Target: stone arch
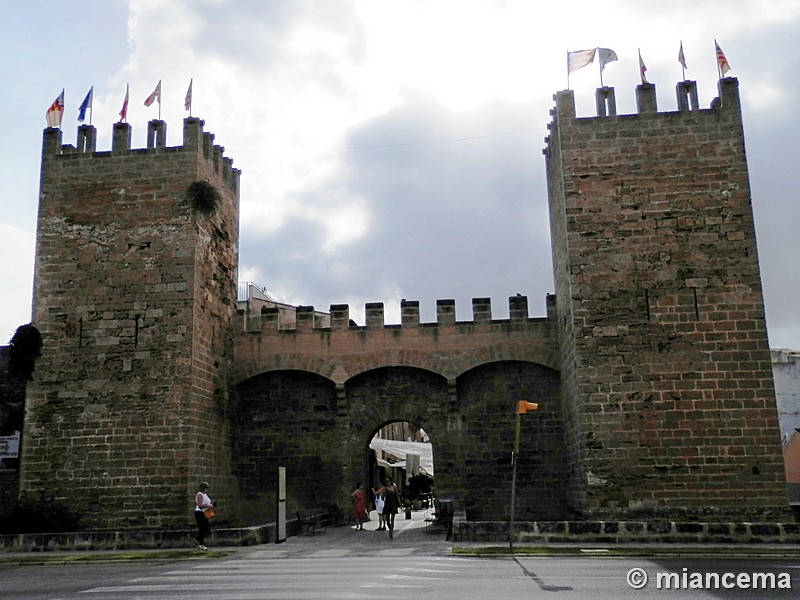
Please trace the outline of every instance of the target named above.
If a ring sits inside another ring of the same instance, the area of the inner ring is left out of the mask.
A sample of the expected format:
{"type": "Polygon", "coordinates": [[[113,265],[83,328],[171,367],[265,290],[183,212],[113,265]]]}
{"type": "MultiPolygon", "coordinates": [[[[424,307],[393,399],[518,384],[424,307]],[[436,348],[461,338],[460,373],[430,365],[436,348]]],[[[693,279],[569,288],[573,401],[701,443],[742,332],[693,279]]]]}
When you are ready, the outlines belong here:
{"type": "Polygon", "coordinates": [[[344,383],[351,429],[349,439],[350,445],[348,471],[354,481],[365,480],[368,475],[367,449],[372,436],[386,424],[398,421],[407,421],[425,429],[434,445],[434,455],[440,443],[446,443],[446,423],[449,401],[447,380],[439,374],[419,368],[394,366],[377,368],[360,373],[344,383]]]}
{"type": "Polygon", "coordinates": [[[335,490],[342,482],[342,444],[330,443],[346,435],[346,425],[339,415],[339,397],[334,382],[315,373],[296,370],[276,370],[255,375],[236,386],[234,417],[238,430],[235,453],[242,497],[244,520],[259,521],[266,509],[266,518],[274,518],[275,496],[275,475],[279,466],[286,467],[287,489],[287,509],[290,517],[300,508],[323,507],[336,501],[335,490]]]}
{"type": "Polygon", "coordinates": [[[540,409],[526,417],[522,424],[517,476],[517,514],[520,519],[540,520],[566,518],[564,475],[567,469],[563,445],[564,425],[560,407],[560,384],[558,371],[530,361],[492,361],[478,366],[459,375],[456,384],[458,425],[461,435],[457,437],[451,436],[451,443],[441,450],[437,464],[448,474],[450,487],[470,520],[500,520],[508,518],[510,504],[511,466],[516,419],[516,402],[522,399],[539,403],[540,409]]]}
{"type": "Polygon", "coordinates": [[[504,340],[458,347],[458,351],[443,352],[437,349],[411,348],[388,348],[354,354],[334,354],[316,355],[305,353],[289,352],[261,355],[251,359],[237,361],[234,379],[236,385],[262,373],[283,370],[298,370],[316,374],[331,379],[339,386],[363,373],[386,367],[406,367],[424,370],[452,379],[482,364],[504,361],[526,361],[540,364],[555,370],[559,369],[558,349],[537,340],[504,340]]]}

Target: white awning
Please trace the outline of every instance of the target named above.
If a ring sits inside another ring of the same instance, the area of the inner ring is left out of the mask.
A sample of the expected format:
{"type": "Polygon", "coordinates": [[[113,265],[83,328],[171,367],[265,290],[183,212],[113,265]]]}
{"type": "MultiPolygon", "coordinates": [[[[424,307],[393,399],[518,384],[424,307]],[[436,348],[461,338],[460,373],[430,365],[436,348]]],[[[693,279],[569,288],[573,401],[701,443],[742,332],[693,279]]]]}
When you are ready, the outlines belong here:
{"type": "Polygon", "coordinates": [[[420,456],[420,470],[431,477],[434,475],[433,462],[433,454],[432,443],[409,442],[374,438],[370,443],[370,448],[378,452],[379,464],[384,465],[380,453],[381,450],[398,458],[398,462],[388,463],[390,467],[396,467],[405,468],[405,459],[407,454],[415,454],[420,456]]]}

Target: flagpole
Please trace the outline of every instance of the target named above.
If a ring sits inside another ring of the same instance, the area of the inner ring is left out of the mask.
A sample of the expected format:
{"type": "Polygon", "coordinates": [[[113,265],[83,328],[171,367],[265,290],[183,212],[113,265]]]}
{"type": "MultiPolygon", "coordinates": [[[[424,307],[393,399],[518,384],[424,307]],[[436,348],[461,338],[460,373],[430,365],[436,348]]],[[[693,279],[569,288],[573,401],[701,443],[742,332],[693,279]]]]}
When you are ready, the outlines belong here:
{"type": "Polygon", "coordinates": [[[569,58],[569,50],[567,50],[567,55],[566,53],[567,59],[567,90],[571,89],[570,88],[570,79],[569,58]]]}
{"type": "Polygon", "coordinates": [[[680,44],[680,55],[683,60],[681,63],[682,67],[682,80],[686,82],[685,71],[684,63],[685,61],[685,56],[683,52],[682,41],[681,39],[680,44]]]}
{"type": "Polygon", "coordinates": [[[159,85],[158,83],[159,89],[159,93],[157,98],[159,106],[158,113],[158,118],[160,122],[161,118],[161,92],[162,94],[161,85],[161,80],[159,80],[159,85]]]}
{"type": "Polygon", "coordinates": [[[602,71],[603,73],[603,63],[602,56],[600,56],[600,49],[598,48],[596,49],[598,56],[598,61],[600,72],[600,78],[601,88],[604,87],[603,78],[602,71]]]}

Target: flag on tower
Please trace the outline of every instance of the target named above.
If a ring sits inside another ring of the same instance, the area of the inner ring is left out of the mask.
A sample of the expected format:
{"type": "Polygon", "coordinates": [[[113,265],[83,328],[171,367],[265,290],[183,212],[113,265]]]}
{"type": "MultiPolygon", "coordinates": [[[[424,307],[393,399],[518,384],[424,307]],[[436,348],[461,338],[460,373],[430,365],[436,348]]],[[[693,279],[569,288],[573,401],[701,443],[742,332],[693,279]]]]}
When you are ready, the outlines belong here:
{"type": "Polygon", "coordinates": [[[91,110],[93,101],[93,85],[87,94],[87,95],[79,107],[79,112],[77,120],[82,123],[85,119],[87,110],[91,110]]]}
{"type": "Polygon", "coordinates": [[[161,86],[161,79],[158,83],[154,90],[147,98],[144,102],[144,106],[148,107],[152,105],[154,101],[158,101],[160,106],[161,86]]]}
{"type": "Polygon", "coordinates": [[[598,48],[600,67],[601,73],[604,68],[606,64],[618,60],[616,53],[612,50],[607,48],[598,48]]]}
{"type": "Polygon", "coordinates": [[[51,128],[60,127],[61,125],[64,109],[65,97],[64,88],[46,112],[46,119],[48,127],[51,128]]]}
{"type": "Polygon", "coordinates": [[[592,48],[594,49],[568,52],[568,74],[578,70],[593,62],[597,48],[592,48]]]}
{"type": "Polygon", "coordinates": [[[119,114],[122,121],[126,121],[127,116],[127,112],[129,100],[129,84],[126,84],[126,94],[123,103],[122,108],[119,114]]]}
{"type": "Polygon", "coordinates": [[[642,58],[640,50],[639,51],[639,61],[640,71],[641,83],[644,85],[648,85],[649,83],[646,77],[645,73],[647,70],[642,58]]]}
{"type": "Polygon", "coordinates": [[[193,79],[190,79],[190,83],[185,97],[185,110],[189,112],[191,117],[192,97],[192,89],[193,79]]]}
{"type": "Polygon", "coordinates": [[[723,52],[715,40],[716,53],[720,76],[725,76],[725,74],[731,70],[728,62],[723,52]]]}
{"type": "Polygon", "coordinates": [[[684,53],[682,44],[681,40],[678,56],[678,61],[682,66],[683,69],[687,69],[684,53]]]}

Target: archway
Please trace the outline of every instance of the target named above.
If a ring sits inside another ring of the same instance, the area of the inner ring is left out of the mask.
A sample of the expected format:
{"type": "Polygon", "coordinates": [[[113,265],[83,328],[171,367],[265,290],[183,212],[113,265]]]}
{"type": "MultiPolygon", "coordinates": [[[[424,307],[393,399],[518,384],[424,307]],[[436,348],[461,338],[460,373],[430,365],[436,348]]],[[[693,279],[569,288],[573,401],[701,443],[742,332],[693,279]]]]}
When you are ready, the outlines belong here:
{"type": "Polygon", "coordinates": [[[368,443],[368,467],[366,479],[371,490],[377,489],[389,478],[397,484],[407,505],[414,510],[428,509],[432,504],[434,499],[435,468],[434,463],[434,445],[425,430],[417,424],[406,421],[396,421],[386,424],[376,431],[368,443]]]}

